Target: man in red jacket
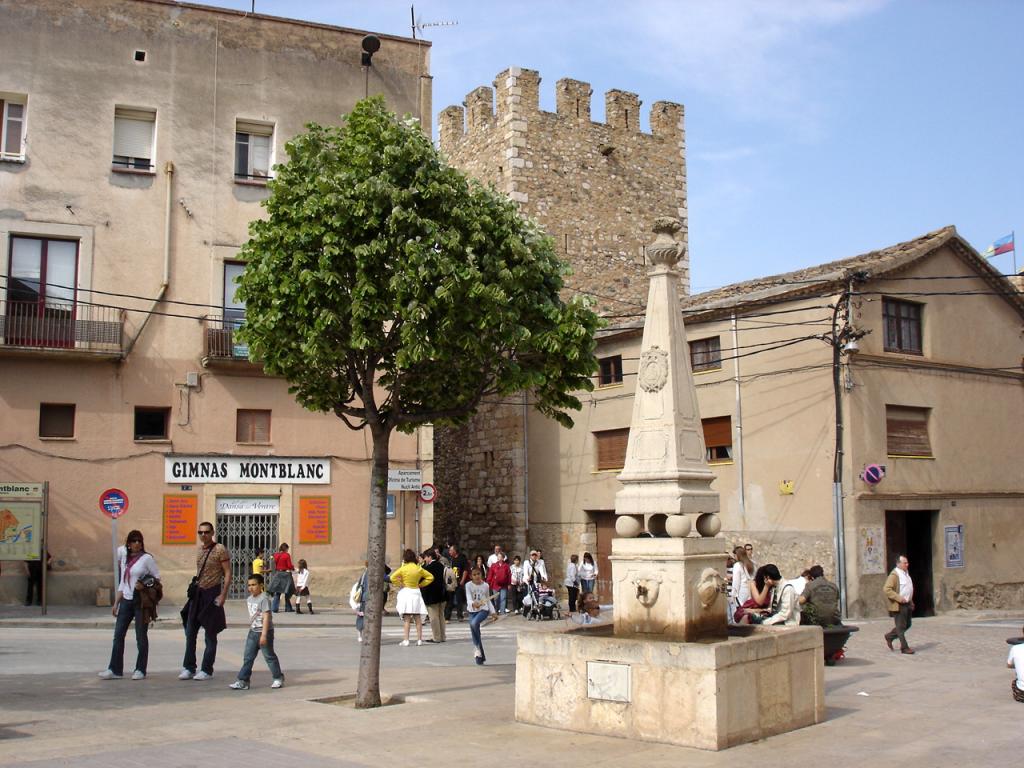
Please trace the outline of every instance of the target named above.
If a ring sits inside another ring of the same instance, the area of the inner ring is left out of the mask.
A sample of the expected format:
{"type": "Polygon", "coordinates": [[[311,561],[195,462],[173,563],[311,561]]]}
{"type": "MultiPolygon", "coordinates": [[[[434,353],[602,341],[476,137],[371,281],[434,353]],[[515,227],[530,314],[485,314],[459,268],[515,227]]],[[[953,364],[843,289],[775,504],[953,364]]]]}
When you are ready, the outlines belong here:
{"type": "Polygon", "coordinates": [[[487,569],[487,582],[492,592],[498,593],[497,610],[498,614],[508,614],[507,602],[508,590],[511,583],[511,570],[506,558],[502,555],[487,569]]]}

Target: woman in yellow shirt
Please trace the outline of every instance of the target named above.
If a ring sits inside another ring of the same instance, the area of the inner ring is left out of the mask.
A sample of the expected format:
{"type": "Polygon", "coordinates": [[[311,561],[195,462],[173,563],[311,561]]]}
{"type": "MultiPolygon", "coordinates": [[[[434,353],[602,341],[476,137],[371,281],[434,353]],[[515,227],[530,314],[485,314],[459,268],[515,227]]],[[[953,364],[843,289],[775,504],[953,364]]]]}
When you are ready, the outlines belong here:
{"type": "Polygon", "coordinates": [[[413,550],[407,548],[403,554],[403,565],[391,573],[390,579],[393,584],[401,587],[397,597],[397,611],[404,619],[404,638],[400,645],[408,647],[411,621],[415,620],[417,633],[417,646],[423,646],[423,619],[428,615],[419,588],[431,584],[435,578],[430,572],[421,567],[413,550]]]}
{"type": "Polygon", "coordinates": [[[265,566],[263,558],[264,549],[258,550],[254,559],[252,562],[252,566],[251,573],[260,575],[264,575],[265,566]]]}

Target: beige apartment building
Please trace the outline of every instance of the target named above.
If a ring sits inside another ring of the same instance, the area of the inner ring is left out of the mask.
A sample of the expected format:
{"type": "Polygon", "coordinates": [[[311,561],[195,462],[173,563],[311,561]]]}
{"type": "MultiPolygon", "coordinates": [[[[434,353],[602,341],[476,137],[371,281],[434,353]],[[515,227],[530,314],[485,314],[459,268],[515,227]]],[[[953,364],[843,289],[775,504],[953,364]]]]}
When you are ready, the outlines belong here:
{"type": "MultiPolygon", "coordinates": [[[[128,497],[129,508],[118,522],[118,537],[139,528],[161,568],[169,595],[181,595],[194,568],[195,523],[211,520],[233,553],[236,576],[243,576],[256,549],[286,542],[311,566],[313,593],[341,595],[364,560],[371,455],[367,435],[350,431],[335,417],[306,412],[288,395],[286,381],[265,376],[233,334],[245,310],[234,298],[233,282],[244,266],[235,259],[252,220],[260,215],[274,164],[286,160],[285,143],[308,122],[336,123],[363,95],[381,93],[395,112],[416,114],[430,132],[429,42],[384,35],[369,67],[360,65],[366,32],[161,0],[3,0],[0,11],[0,481],[49,483],[50,600],[57,602],[92,602],[98,587],[111,585],[111,521],[99,509],[99,496],[113,487],[128,497]]],[[[430,513],[412,492],[393,492],[389,502],[389,552],[423,543],[431,529],[430,513]]],[[[431,439],[396,435],[391,450],[395,468],[430,470],[431,439]]],[[[21,599],[24,579],[20,564],[4,563],[0,600],[21,599]]]]}
{"type": "MultiPolygon", "coordinates": [[[[854,616],[884,616],[883,581],[901,552],[910,558],[918,616],[953,608],[1019,608],[1024,606],[1024,583],[1019,554],[1023,546],[1024,476],[1020,470],[1024,408],[1024,300],[951,226],[906,242],[853,258],[735,285],[684,299],[684,311],[707,453],[721,500],[722,535],[729,544],[753,543],[757,562],[777,562],[788,577],[817,562],[836,578],[832,490],[836,435],[832,350],[833,308],[849,289],[849,314],[840,313],[836,323],[866,333],[842,353],[839,374],[844,432],[842,458],[845,554],[849,613],[854,616]]],[[[614,498],[625,453],[642,329],[640,321],[612,324],[600,338],[598,387],[588,395],[571,431],[532,413],[528,421],[530,545],[544,547],[549,568],[561,575],[568,553],[595,551],[603,578],[611,576],[606,559],[614,531],[614,498]]]]}

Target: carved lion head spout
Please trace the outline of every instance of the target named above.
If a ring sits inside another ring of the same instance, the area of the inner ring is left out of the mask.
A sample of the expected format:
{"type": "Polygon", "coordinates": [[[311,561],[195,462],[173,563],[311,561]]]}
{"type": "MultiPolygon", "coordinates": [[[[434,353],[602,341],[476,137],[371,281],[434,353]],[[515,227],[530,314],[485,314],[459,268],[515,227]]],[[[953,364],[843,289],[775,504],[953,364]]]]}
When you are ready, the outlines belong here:
{"type": "Polygon", "coordinates": [[[700,601],[703,608],[707,609],[714,605],[717,600],[718,595],[726,591],[726,582],[719,572],[715,568],[707,567],[702,573],[696,589],[700,601]]]}
{"type": "Polygon", "coordinates": [[[651,607],[656,603],[660,590],[660,586],[662,579],[660,575],[654,575],[647,574],[634,577],[633,582],[635,589],[637,600],[645,607],[651,607]]]}

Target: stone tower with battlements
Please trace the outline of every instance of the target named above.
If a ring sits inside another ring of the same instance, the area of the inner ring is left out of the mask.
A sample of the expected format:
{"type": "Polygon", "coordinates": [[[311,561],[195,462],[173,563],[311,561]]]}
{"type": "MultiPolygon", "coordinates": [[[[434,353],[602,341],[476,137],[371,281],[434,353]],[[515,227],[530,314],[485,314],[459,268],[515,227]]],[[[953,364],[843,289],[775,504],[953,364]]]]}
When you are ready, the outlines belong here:
{"type": "MultiPolygon", "coordinates": [[[[591,121],[591,88],[588,83],[564,78],[555,83],[556,113],[539,110],[540,75],[534,70],[511,68],[497,75],[493,88],[482,86],[469,93],[463,106],[449,106],[439,114],[440,148],[454,166],[508,194],[554,238],[557,250],[574,269],[569,281],[571,288],[596,295],[596,309],[604,315],[642,310],[647,288],[644,248],[654,217],[669,216],[679,219],[683,244],[687,233],[686,172],[682,105],[663,101],[654,102],[649,113],[651,133],[640,132],[641,101],[636,94],[613,89],[605,94],[605,123],[591,121]]],[[[689,263],[680,264],[683,294],[689,293],[689,263]]]]}
{"type": "MultiPolygon", "coordinates": [[[[648,290],[646,248],[652,220],[661,215],[679,219],[681,241],[687,242],[687,221],[684,108],[679,104],[658,100],[649,109],[650,133],[640,131],[641,102],[637,94],[612,89],[605,94],[605,123],[591,121],[591,85],[566,78],[556,82],[556,113],[539,109],[540,76],[537,71],[514,67],[499,73],[492,87],[481,86],[468,94],[463,106],[449,106],[439,114],[440,149],[455,167],[509,195],[554,238],[556,250],[571,266],[573,274],[566,279],[569,290],[592,295],[595,311],[605,315],[643,315],[648,290]]],[[[560,552],[563,534],[529,523],[528,503],[526,403],[520,396],[485,405],[471,422],[458,430],[435,430],[435,476],[440,494],[435,505],[435,538],[456,540],[472,555],[500,543],[509,551],[525,555],[527,545],[560,552]]],[[[681,293],[689,294],[689,266],[686,260],[679,263],[681,293]]]]}

